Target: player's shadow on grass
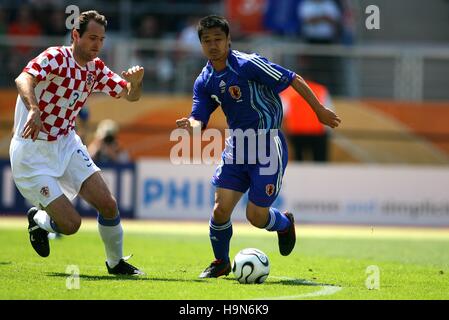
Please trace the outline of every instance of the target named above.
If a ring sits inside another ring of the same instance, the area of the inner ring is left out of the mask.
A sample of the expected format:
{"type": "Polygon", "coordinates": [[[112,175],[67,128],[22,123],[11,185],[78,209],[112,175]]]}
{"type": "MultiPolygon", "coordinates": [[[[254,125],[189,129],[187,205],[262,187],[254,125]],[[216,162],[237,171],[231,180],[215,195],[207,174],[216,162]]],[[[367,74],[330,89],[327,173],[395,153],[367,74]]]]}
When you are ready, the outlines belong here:
{"type": "MultiPolygon", "coordinates": [[[[154,281],[175,282],[202,282],[201,280],[193,279],[182,279],[164,278],[160,278],[144,276],[126,276],[104,275],[86,275],[80,274],[79,277],[80,279],[90,281],[101,281],[105,280],[110,281],[121,281],[125,280],[142,281],[154,281]]],[[[48,276],[53,277],[57,277],[66,278],[74,275],[60,272],[52,272],[47,274],[48,276]]]]}
{"type": "Polygon", "coordinates": [[[319,283],[305,279],[282,279],[277,282],[274,283],[278,284],[294,286],[337,286],[334,284],[319,283]]]}
{"type": "MultiPolygon", "coordinates": [[[[136,281],[148,280],[148,278],[144,277],[129,276],[125,276],[103,275],[97,275],[99,276],[91,275],[86,275],[80,274],[77,276],[81,279],[90,281],[109,280],[132,280],[136,281]]],[[[73,276],[75,275],[66,273],[58,272],[50,272],[52,273],[47,273],[48,276],[53,277],[62,277],[60,278],[75,277],[73,276]]]]}
{"type": "MultiPolygon", "coordinates": [[[[275,279],[278,281],[267,281],[263,284],[266,285],[277,285],[282,284],[280,285],[299,286],[337,286],[339,285],[332,284],[320,283],[314,282],[310,280],[304,279],[275,279]]],[[[235,281],[235,279],[233,278],[225,278],[225,280],[231,280],[235,281]]]]}

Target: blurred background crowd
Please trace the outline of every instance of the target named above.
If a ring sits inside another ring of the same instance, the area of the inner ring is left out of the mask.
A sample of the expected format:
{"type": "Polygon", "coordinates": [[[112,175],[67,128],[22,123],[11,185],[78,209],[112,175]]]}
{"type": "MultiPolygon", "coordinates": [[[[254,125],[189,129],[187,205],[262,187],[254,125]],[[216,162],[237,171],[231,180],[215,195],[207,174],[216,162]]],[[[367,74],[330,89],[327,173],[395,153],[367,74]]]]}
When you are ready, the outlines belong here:
{"type": "MultiPolygon", "coordinates": [[[[184,91],[189,86],[183,83],[176,85],[172,83],[176,74],[177,64],[181,63],[186,73],[197,73],[201,63],[197,56],[200,52],[196,31],[196,24],[199,18],[212,12],[224,15],[231,21],[233,41],[251,42],[256,40],[269,43],[268,38],[287,39],[291,41],[315,44],[352,44],[354,40],[354,10],[348,0],[254,0],[250,1],[234,0],[219,1],[215,0],[179,1],[150,1],[128,0],[98,1],[78,1],[76,5],[83,11],[95,7],[108,18],[108,37],[126,39],[162,41],[176,41],[175,48],[165,50],[155,50],[155,46],[148,45],[135,49],[132,55],[133,59],[146,67],[153,77],[147,77],[151,83],[145,89],[156,91],[184,91]]],[[[63,37],[66,44],[69,39],[66,23],[69,14],[64,10],[72,2],[59,0],[2,1],[0,15],[0,36],[3,36],[0,59],[5,68],[0,77],[0,85],[11,85],[11,80],[23,66],[42,49],[37,41],[36,46],[22,45],[11,45],[17,36],[39,38],[63,37]]],[[[316,76],[335,87],[328,78],[334,74],[338,74],[338,62],[332,57],[323,57],[306,62],[312,70],[321,65],[323,70],[329,70],[316,76]]]]}
{"type": "MultiPolygon", "coordinates": [[[[417,46],[423,49],[447,44],[449,40],[447,30],[449,26],[449,2],[445,0],[434,0],[422,8],[420,0],[394,1],[378,0],[382,24],[379,30],[368,30],[365,23],[369,16],[366,9],[371,3],[364,0],[191,0],[185,1],[93,0],[76,2],[81,11],[94,8],[104,14],[108,21],[108,39],[102,55],[112,66],[121,67],[131,60],[147,67],[148,75],[145,90],[153,92],[190,92],[191,78],[197,75],[204,61],[201,57],[195,27],[199,18],[207,14],[216,13],[226,16],[231,23],[232,38],[237,49],[257,51],[327,86],[333,95],[405,98],[414,100],[448,97],[445,88],[434,85],[417,88],[424,80],[416,78],[424,62],[424,71],[433,83],[440,80],[441,60],[425,50],[419,55],[412,50],[417,46]],[[350,50],[354,46],[364,45],[357,50],[350,50]],[[410,48],[410,52],[405,52],[404,44],[410,48]]],[[[63,0],[28,0],[12,1],[2,0],[0,4],[0,61],[3,68],[0,74],[0,86],[9,86],[23,65],[48,45],[69,44],[70,40],[66,26],[69,14],[64,11],[72,2],[63,0]]],[[[444,61],[444,69],[449,69],[448,63],[444,61]]]]}
{"type": "MultiPolygon", "coordinates": [[[[116,73],[132,65],[145,66],[144,91],[149,95],[143,100],[146,106],[169,105],[185,114],[189,111],[193,82],[206,62],[202,54],[196,31],[197,19],[209,14],[224,15],[230,22],[233,48],[247,52],[256,52],[281,65],[297,72],[317,88],[326,103],[334,105],[346,121],[335,141],[346,152],[327,151],[329,132],[318,126],[311,128],[296,127],[289,117],[307,116],[300,112],[289,112],[288,105],[301,105],[300,101],[284,101],[287,133],[295,140],[310,144],[309,138],[297,140],[294,136],[301,135],[312,136],[312,145],[316,147],[315,135],[327,142],[320,142],[319,156],[308,158],[338,161],[435,163],[448,162],[446,154],[449,150],[449,130],[442,120],[446,117],[449,94],[447,79],[449,66],[449,0],[432,0],[424,4],[418,0],[212,0],[83,0],[75,2],[80,11],[95,9],[106,16],[108,24],[105,44],[100,56],[116,73]],[[405,156],[391,156],[391,149],[397,151],[395,143],[412,144],[418,141],[415,135],[403,134],[405,128],[437,145],[437,152],[407,151],[405,156]],[[379,115],[398,121],[406,127],[387,121],[379,121],[379,115]],[[379,153],[382,142],[393,143],[383,154],[379,153]],[[166,97],[185,97],[186,101],[179,103],[166,97]],[[373,3],[378,10],[376,18],[370,8],[373,3]],[[158,95],[166,95],[162,100],[154,100],[158,95]],[[373,22],[377,17],[377,27],[371,28],[373,22]],[[416,155],[431,154],[423,159],[416,155]],[[372,142],[371,152],[365,151],[372,142]]],[[[49,46],[70,44],[70,31],[66,26],[72,12],[65,11],[74,2],[62,0],[0,0],[0,86],[2,98],[0,103],[7,111],[13,107],[16,94],[13,81],[27,62],[49,46]]],[[[126,117],[117,112],[115,119],[127,133],[157,135],[173,125],[168,118],[178,115],[158,114],[157,123],[150,125],[127,124],[126,117]]],[[[85,111],[92,116],[87,127],[87,140],[92,140],[99,121],[108,115],[98,113],[100,102],[91,100],[95,107],[85,111]]],[[[154,148],[141,153],[142,147],[137,140],[129,138],[133,143],[127,147],[132,159],[141,155],[155,155],[154,148]]],[[[8,132],[12,119],[8,114],[2,112],[2,133],[8,132]]],[[[0,144],[0,154],[6,154],[7,143],[0,144]]],[[[165,156],[165,150],[155,154],[165,156]]],[[[305,159],[297,154],[295,159],[305,159]]]]}

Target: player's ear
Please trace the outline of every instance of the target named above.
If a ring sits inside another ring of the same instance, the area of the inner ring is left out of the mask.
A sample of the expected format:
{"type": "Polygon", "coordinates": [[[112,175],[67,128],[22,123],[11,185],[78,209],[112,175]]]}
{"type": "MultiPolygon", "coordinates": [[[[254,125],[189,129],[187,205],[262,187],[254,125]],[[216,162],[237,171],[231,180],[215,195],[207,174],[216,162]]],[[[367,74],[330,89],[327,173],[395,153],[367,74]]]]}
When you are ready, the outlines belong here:
{"type": "Polygon", "coordinates": [[[79,40],[80,36],[78,30],[74,28],[73,30],[72,28],[72,35],[71,33],[72,43],[75,39],[78,40],[79,40]]]}

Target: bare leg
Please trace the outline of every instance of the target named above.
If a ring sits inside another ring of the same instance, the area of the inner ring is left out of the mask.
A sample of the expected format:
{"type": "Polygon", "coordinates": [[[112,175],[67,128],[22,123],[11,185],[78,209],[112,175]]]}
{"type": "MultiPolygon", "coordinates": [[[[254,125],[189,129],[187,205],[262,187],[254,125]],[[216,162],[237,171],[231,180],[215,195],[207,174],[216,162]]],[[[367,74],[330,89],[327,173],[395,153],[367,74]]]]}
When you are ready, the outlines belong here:
{"type": "Polygon", "coordinates": [[[118,215],[118,210],[116,201],[111,193],[108,188],[100,172],[96,172],[86,179],[82,185],[79,195],[96,209],[97,209],[104,219],[115,219],[118,215]]]}
{"type": "Polygon", "coordinates": [[[65,195],[62,195],[53,201],[46,207],[44,209],[47,213],[53,220],[58,228],[59,232],[66,235],[70,235],[77,232],[81,225],[81,218],[79,214],[76,210],[73,205],[65,195]]]}
{"type": "Polygon", "coordinates": [[[246,210],[246,216],[249,222],[254,226],[258,228],[264,228],[267,224],[269,216],[269,211],[270,207],[262,207],[255,205],[253,202],[249,201],[248,202],[246,210]]]}
{"type": "Polygon", "coordinates": [[[217,188],[215,194],[215,202],[213,214],[213,218],[216,223],[221,224],[228,222],[230,218],[233,210],[240,199],[242,197],[243,193],[236,191],[228,189],[221,188],[217,188]]]}

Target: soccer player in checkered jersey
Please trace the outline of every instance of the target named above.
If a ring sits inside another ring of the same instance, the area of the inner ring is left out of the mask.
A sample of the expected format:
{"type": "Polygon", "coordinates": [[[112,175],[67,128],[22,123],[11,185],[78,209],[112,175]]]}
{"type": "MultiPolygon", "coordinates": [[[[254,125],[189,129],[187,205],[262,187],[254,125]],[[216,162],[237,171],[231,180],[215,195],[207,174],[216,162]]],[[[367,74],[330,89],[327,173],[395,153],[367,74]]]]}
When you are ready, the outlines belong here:
{"type": "Polygon", "coordinates": [[[282,105],[278,93],[291,86],[308,102],[322,123],[333,128],[339,126],[340,120],[335,113],[323,106],[300,76],[256,54],[246,54],[232,49],[228,23],[224,18],[217,16],[209,16],[200,20],[198,27],[198,34],[204,54],[209,60],[195,82],[193,92],[193,107],[189,118],[183,118],[176,121],[178,127],[187,129],[191,132],[196,128],[205,128],[212,113],[220,105],[225,115],[229,126],[234,131],[226,141],[226,147],[222,154],[222,160],[211,181],[216,187],[214,208],[209,222],[210,238],[215,259],[198,277],[203,278],[215,278],[228,274],[231,270],[229,255],[229,248],[232,235],[232,224],[230,219],[233,209],[244,193],[249,189],[246,216],[253,226],[271,231],[277,231],[280,254],[286,256],[291,253],[296,243],[296,239],[293,214],[289,212],[282,213],[271,205],[278,196],[288,159],[288,153],[286,141],[280,129],[282,120],[282,105]],[[254,154],[259,155],[259,150],[263,150],[268,157],[254,159],[254,154]],[[248,138],[244,144],[240,142],[248,138]]]}
{"type": "Polygon", "coordinates": [[[103,92],[115,98],[124,98],[129,101],[136,101],[140,98],[144,71],[142,67],[135,66],[123,72],[120,76],[113,72],[97,57],[103,45],[107,23],[104,16],[95,11],[85,11],[78,17],[79,27],[72,30],[72,46],[50,47],[28,63],[21,74],[15,80],[19,94],[17,100],[15,110],[14,133],[10,147],[10,157],[14,181],[23,196],[36,206],[28,210],[29,232],[30,241],[35,251],[42,257],[47,257],[50,253],[48,233],[52,232],[70,235],[77,232],[81,224],[81,217],[70,201],[78,194],[98,211],[98,229],[106,251],[106,266],[109,273],[119,275],[140,275],[145,274],[127,262],[128,257],[123,257],[123,231],[116,201],[106,185],[97,167],[74,129],[76,117],[92,92],[103,92]]]}

